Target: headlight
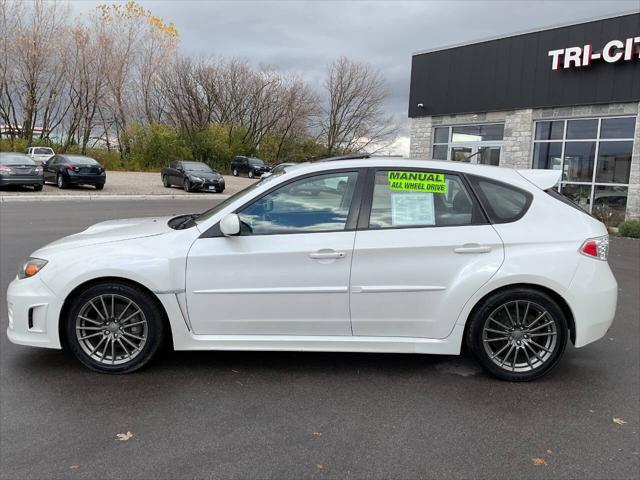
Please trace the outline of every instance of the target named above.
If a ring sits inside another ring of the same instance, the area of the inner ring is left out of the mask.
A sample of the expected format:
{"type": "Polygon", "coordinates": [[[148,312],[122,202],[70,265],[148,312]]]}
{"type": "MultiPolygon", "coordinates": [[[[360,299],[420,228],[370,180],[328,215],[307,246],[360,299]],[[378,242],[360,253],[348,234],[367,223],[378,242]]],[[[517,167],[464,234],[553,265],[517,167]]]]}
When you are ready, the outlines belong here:
{"type": "Polygon", "coordinates": [[[43,259],[33,258],[29,258],[21,267],[18,273],[18,278],[22,279],[34,276],[49,262],[43,259]]]}

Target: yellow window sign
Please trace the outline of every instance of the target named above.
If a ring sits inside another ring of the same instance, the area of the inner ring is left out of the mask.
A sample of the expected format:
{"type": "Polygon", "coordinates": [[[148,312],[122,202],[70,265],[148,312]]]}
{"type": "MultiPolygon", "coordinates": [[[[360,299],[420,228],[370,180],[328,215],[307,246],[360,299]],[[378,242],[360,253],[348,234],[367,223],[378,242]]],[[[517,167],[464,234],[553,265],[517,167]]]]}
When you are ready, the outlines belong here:
{"type": "Polygon", "coordinates": [[[447,186],[444,174],[439,173],[403,171],[388,171],[388,180],[391,191],[421,192],[447,194],[447,186]]]}

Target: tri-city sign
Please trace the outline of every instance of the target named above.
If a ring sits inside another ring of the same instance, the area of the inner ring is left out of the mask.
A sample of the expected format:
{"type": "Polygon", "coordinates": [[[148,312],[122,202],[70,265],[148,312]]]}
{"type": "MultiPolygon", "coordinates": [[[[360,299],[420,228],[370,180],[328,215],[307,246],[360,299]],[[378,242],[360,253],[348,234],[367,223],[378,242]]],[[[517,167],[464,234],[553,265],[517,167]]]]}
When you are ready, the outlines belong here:
{"type": "Polygon", "coordinates": [[[594,51],[593,46],[589,44],[579,47],[571,47],[549,51],[548,56],[552,57],[552,70],[565,69],[576,67],[589,67],[593,61],[603,60],[608,63],[616,63],[622,61],[630,61],[640,59],[640,36],[628,38],[624,40],[612,40],[605,44],[601,51],[594,51]]]}

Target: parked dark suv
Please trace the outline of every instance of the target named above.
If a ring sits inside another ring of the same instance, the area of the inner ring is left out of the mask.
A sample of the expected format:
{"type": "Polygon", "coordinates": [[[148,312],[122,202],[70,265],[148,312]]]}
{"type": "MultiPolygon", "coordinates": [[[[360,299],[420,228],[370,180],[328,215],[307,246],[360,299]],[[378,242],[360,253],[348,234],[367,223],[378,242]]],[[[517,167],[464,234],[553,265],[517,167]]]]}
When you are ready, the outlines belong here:
{"type": "Polygon", "coordinates": [[[260,177],[263,173],[271,171],[271,169],[264,161],[258,158],[241,156],[236,156],[231,163],[232,172],[234,176],[245,174],[250,178],[260,177]]]}
{"type": "Polygon", "coordinates": [[[106,175],[105,170],[97,160],[86,156],[65,154],[63,155],[57,154],[43,164],[44,174],[44,182],[53,182],[61,189],[66,188],[71,185],[92,185],[98,190],[103,190],[106,180],[106,175]]]}
{"type": "Polygon", "coordinates": [[[222,192],[225,188],[225,181],[222,175],[213,170],[206,164],[202,162],[186,161],[173,161],[166,167],[162,169],[161,176],[163,185],[168,188],[175,185],[182,187],[185,191],[189,192],[199,190],[214,191],[218,193],[222,192]]]}

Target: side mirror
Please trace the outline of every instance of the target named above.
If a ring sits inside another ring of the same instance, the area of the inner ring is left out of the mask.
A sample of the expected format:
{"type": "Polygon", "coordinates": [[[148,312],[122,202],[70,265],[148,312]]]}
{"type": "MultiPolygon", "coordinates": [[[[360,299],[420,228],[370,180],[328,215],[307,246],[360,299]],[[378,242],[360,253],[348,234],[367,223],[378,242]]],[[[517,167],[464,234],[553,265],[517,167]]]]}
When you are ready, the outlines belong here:
{"type": "Polygon", "coordinates": [[[227,214],[220,222],[220,227],[221,233],[225,236],[234,236],[240,234],[240,220],[237,214],[227,214]]]}

